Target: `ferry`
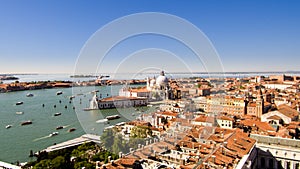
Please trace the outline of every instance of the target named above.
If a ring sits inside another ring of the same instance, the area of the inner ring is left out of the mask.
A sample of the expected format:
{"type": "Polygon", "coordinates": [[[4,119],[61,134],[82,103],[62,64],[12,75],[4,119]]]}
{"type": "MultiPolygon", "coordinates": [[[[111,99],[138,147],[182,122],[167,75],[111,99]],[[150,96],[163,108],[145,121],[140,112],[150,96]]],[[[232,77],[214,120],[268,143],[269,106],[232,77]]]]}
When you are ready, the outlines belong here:
{"type": "Polygon", "coordinates": [[[19,102],[17,102],[16,105],[20,105],[24,103],[21,101],[19,102]]]}
{"type": "Polygon", "coordinates": [[[106,119],[108,120],[112,120],[120,118],[120,116],[118,115],[114,115],[110,116],[107,116],[106,119]]]}
{"type": "Polygon", "coordinates": [[[60,95],[64,93],[62,91],[58,91],[57,93],[56,91],[56,95],[60,95]]]}
{"type": "Polygon", "coordinates": [[[32,124],[32,121],[28,120],[29,121],[25,121],[20,124],[22,125],[27,125],[32,124]]]}

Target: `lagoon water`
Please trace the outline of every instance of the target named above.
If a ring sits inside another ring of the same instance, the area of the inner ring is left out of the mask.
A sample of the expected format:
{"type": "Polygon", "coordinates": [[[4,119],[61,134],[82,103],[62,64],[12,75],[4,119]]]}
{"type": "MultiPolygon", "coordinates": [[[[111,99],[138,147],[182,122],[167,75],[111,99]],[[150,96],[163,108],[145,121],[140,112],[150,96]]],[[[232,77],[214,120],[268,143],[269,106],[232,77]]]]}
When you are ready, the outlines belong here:
{"type": "MultiPolygon", "coordinates": [[[[44,149],[54,144],[78,137],[86,133],[101,135],[104,128],[117,123],[125,121],[132,120],[136,118],[141,109],[137,113],[135,108],[118,109],[83,111],[83,109],[89,106],[89,102],[93,95],[90,91],[99,90],[98,96],[105,97],[116,95],[118,91],[122,86],[91,86],[89,87],[59,88],[52,89],[34,90],[4,93],[0,93],[0,161],[5,161],[10,163],[30,161],[34,159],[28,156],[30,151],[36,152],[44,149]],[[108,124],[100,123],[96,123],[97,120],[102,119],[109,115],[113,115],[118,114],[122,117],[119,119],[113,120],[108,124]],[[58,130],[59,134],[57,136],[49,137],[49,134],[55,131],[57,126],[64,126],[64,129],[58,130]],[[34,124],[23,126],[21,126],[21,121],[31,120],[34,124]],[[33,93],[34,97],[26,97],[26,93],[33,93]],[[15,104],[15,103],[23,100],[24,104],[20,105],[15,104]],[[62,91],[63,95],[56,95],[56,91],[62,91]],[[76,128],[76,131],[72,132],[67,131],[71,128],[76,128]],[[55,116],[53,115],[58,112],[62,112],[60,116],[55,116]],[[12,125],[12,127],[8,129],[5,128],[6,125],[12,125]],[[21,111],[25,113],[21,115],[15,113],[21,111]],[[73,95],[74,97],[71,102],[69,97],[73,95]],[[136,112],[136,116],[132,116],[132,112],[136,112]],[[46,105],[43,108],[42,104],[46,105]]],[[[143,112],[147,112],[147,107],[143,107],[143,112]]]]}

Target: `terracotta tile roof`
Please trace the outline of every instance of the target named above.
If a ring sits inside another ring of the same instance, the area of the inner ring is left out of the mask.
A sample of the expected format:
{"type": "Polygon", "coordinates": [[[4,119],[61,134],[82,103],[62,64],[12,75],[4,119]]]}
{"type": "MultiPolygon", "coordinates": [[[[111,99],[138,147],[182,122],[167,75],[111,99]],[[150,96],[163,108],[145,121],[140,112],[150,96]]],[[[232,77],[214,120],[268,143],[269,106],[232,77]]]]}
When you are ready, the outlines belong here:
{"type": "Polygon", "coordinates": [[[274,115],[269,117],[266,119],[278,120],[282,119],[278,116],[276,115],[274,115]]]}
{"type": "Polygon", "coordinates": [[[278,111],[288,117],[293,118],[296,116],[299,116],[299,114],[297,110],[293,109],[289,106],[285,104],[282,104],[278,106],[278,111]]]}
{"type": "Polygon", "coordinates": [[[264,131],[274,131],[276,130],[272,127],[266,122],[262,122],[257,120],[251,119],[247,119],[245,120],[241,120],[243,121],[239,122],[245,126],[256,127],[261,130],[264,131]]]}
{"type": "Polygon", "coordinates": [[[218,116],[217,119],[226,120],[230,121],[234,121],[234,119],[227,116],[218,116]]]}

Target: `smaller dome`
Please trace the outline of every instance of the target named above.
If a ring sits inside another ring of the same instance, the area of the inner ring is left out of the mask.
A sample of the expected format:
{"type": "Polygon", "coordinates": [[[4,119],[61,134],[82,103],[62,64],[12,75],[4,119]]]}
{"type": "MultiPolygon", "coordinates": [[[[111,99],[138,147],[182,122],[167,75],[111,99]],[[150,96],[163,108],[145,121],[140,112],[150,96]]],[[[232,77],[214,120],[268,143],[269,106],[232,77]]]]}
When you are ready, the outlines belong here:
{"type": "Polygon", "coordinates": [[[156,79],[156,85],[162,86],[166,86],[168,83],[168,78],[164,76],[161,75],[157,77],[159,78],[156,79]]]}
{"type": "Polygon", "coordinates": [[[153,87],[155,85],[156,81],[157,80],[153,79],[150,81],[150,86],[153,87]]]}

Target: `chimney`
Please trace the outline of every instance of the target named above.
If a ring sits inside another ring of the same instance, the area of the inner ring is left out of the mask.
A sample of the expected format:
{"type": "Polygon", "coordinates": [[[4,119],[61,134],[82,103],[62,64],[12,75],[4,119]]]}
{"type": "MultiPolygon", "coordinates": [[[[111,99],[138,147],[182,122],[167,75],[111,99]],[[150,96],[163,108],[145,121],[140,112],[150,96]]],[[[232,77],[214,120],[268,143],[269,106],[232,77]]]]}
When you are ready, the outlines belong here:
{"type": "Polygon", "coordinates": [[[130,154],[131,153],[133,152],[133,148],[128,149],[130,150],[130,154]]]}
{"type": "Polygon", "coordinates": [[[119,152],[119,158],[122,158],[122,152],[119,152]]]}
{"type": "Polygon", "coordinates": [[[146,146],[149,144],[147,139],[146,144],[146,146]]]}
{"type": "Polygon", "coordinates": [[[138,149],[142,148],[141,147],[141,144],[138,144],[138,149]]]}
{"type": "Polygon", "coordinates": [[[212,160],[212,163],[215,163],[216,156],[214,155],[211,156],[212,160]]]}

